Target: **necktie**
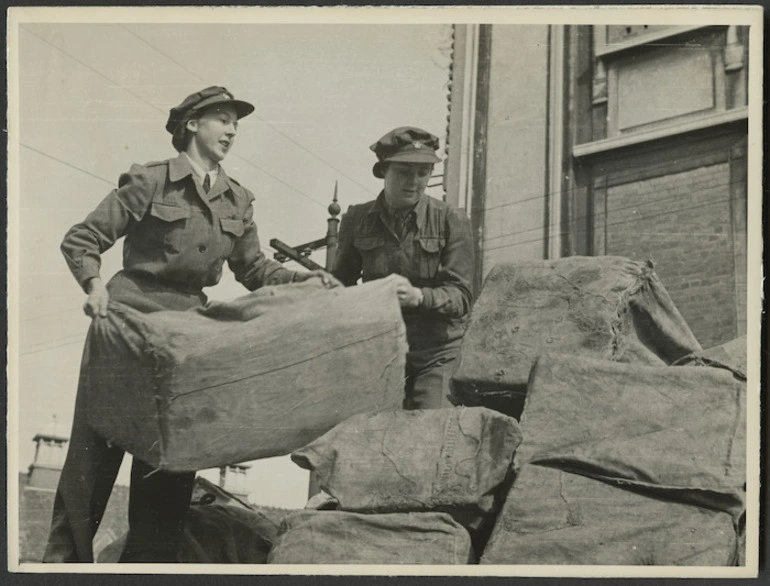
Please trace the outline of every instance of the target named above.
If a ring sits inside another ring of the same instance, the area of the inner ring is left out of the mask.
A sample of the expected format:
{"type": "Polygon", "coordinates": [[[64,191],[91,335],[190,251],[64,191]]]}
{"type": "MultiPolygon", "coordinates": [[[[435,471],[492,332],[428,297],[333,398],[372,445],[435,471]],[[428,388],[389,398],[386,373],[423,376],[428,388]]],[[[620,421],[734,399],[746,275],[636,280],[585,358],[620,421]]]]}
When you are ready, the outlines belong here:
{"type": "Polygon", "coordinates": [[[406,234],[407,228],[407,223],[409,212],[404,212],[397,209],[394,214],[394,225],[395,231],[398,236],[400,240],[403,240],[406,234]]]}
{"type": "Polygon", "coordinates": [[[208,193],[210,189],[211,183],[210,175],[207,173],[205,176],[202,187],[203,187],[204,193],[208,193]]]}

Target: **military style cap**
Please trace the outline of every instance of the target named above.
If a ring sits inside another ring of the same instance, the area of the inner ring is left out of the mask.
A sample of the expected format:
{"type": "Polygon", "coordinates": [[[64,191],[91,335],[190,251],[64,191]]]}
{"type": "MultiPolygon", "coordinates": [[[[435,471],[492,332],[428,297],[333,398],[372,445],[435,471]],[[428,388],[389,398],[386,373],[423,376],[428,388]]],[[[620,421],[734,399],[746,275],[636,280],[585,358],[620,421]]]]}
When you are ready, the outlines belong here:
{"type": "Polygon", "coordinates": [[[434,135],[419,128],[406,126],[394,129],[385,135],[369,148],[377,155],[378,161],[373,168],[374,175],[380,179],[384,176],[382,163],[391,162],[420,163],[434,163],[442,161],[435,152],[439,147],[439,139],[434,135]]]}
{"type": "Polygon", "coordinates": [[[229,104],[234,106],[239,119],[248,115],[254,111],[255,107],[251,104],[247,102],[235,99],[233,95],[226,88],[219,86],[211,86],[188,96],[182,103],[177,106],[170,109],[169,117],[165,128],[169,133],[174,134],[180,123],[187,118],[190,113],[207,108],[214,105],[229,104]]]}

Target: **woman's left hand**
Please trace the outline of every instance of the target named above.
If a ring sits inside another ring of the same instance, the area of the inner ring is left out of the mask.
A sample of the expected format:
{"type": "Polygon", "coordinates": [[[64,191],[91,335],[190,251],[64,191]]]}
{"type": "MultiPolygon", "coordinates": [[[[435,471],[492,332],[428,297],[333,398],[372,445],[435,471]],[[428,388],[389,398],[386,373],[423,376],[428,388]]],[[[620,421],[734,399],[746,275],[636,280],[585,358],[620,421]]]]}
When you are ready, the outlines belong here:
{"type": "Polygon", "coordinates": [[[343,285],[339,280],[329,273],[323,270],[313,270],[311,271],[295,273],[294,282],[302,282],[316,277],[321,278],[323,285],[327,288],[343,287],[343,285]]]}

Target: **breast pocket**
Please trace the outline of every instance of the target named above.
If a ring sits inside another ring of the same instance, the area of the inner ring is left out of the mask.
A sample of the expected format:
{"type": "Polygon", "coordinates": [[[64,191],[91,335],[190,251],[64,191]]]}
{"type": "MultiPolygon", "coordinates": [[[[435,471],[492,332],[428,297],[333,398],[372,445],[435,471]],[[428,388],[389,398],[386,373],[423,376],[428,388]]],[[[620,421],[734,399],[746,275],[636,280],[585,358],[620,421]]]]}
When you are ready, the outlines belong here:
{"type": "Polygon", "coordinates": [[[364,280],[367,280],[384,277],[390,274],[385,241],[383,237],[376,236],[372,237],[362,237],[354,238],[354,246],[361,256],[362,262],[362,275],[364,280]]]}
{"type": "Polygon", "coordinates": [[[183,240],[187,223],[191,216],[190,208],[154,201],[150,209],[151,223],[149,233],[149,238],[168,252],[179,253],[183,247],[183,240]]]}
{"type": "Polygon", "coordinates": [[[445,240],[437,237],[423,237],[416,238],[415,243],[415,250],[419,265],[420,278],[425,279],[434,279],[438,271],[441,253],[445,245],[445,240]]]}
{"type": "Polygon", "coordinates": [[[220,218],[220,224],[222,232],[225,235],[224,242],[223,258],[227,258],[233,250],[235,241],[243,235],[245,230],[243,220],[236,218],[220,218]]]}

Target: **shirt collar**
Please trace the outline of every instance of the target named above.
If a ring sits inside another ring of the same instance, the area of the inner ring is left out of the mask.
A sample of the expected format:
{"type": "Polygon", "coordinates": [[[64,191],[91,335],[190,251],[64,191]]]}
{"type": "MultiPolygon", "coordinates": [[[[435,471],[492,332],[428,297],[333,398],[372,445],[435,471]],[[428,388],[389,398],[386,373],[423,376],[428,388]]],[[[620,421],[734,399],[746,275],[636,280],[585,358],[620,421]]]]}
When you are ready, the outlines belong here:
{"type": "MultiPolygon", "coordinates": [[[[169,181],[174,182],[179,181],[190,175],[195,175],[189,157],[181,152],[177,157],[169,160],[169,181]]],[[[220,165],[218,168],[218,177],[216,181],[212,181],[211,188],[207,196],[210,200],[219,194],[228,189],[235,191],[239,190],[239,185],[228,177],[224,169],[220,165]]]]}
{"type": "MultiPolygon", "coordinates": [[[[385,200],[384,191],[381,191],[376,199],[374,204],[369,211],[370,214],[383,214],[387,216],[392,216],[391,208],[390,207],[385,200]]],[[[416,223],[419,227],[423,223],[428,205],[428,196],[424,193],[413,208],[411,213],[414,213],[416,218],[416,223]]]]}
{"type": "Polygon", "coordinates": [[[187,160],[191,168],[194,175],[202,182],[207,174],[210,176],[210,185],[214,184],[219,173],[219,165],[210,171],[207,171],[195,161],[185,152],[183,150],[182,154],[187,160]]]}

